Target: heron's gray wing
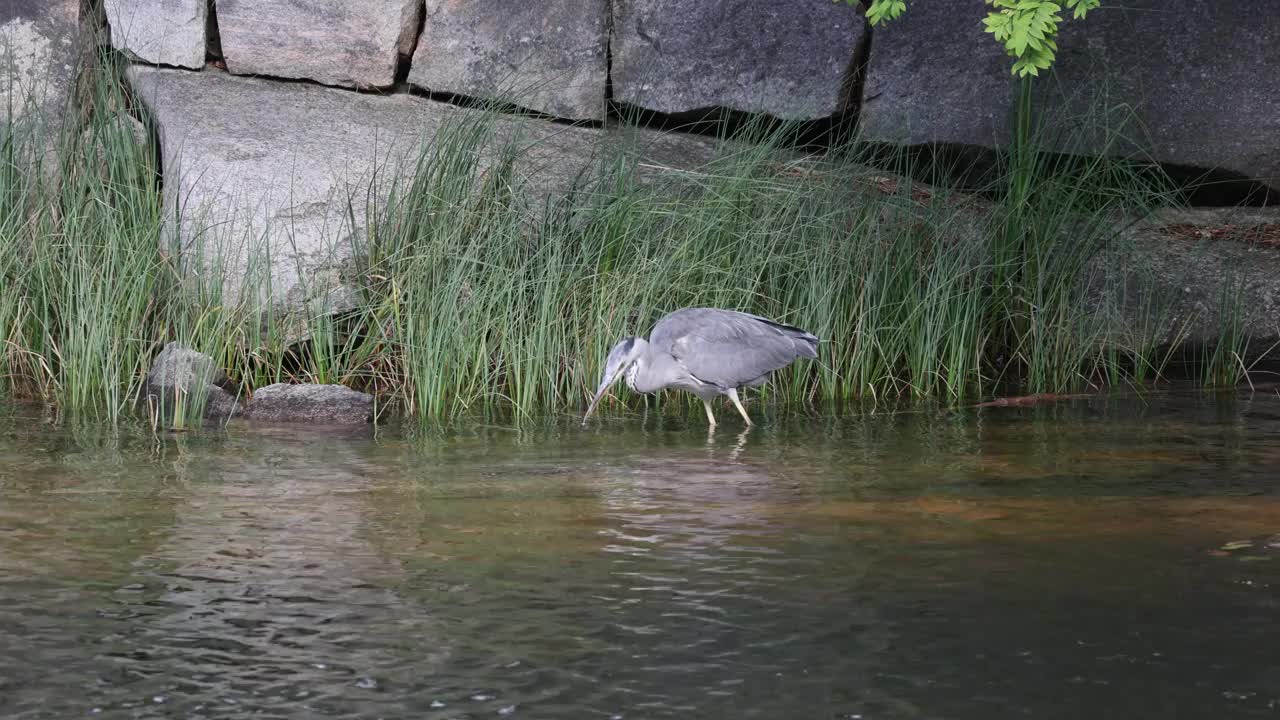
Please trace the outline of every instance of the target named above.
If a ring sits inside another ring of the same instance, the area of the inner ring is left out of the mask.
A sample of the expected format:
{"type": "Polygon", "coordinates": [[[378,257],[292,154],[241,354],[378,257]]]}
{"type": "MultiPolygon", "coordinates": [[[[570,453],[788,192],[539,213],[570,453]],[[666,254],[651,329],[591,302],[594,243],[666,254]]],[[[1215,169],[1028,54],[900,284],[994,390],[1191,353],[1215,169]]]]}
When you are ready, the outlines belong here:
{"type": "Polygon", "coordinates": [[[800,356],[813,357],[817,355],[808,343],[816,344],[818,339],[800,330],[745,313],[707,308],[688,308],[670,314],[660,320],[651,334],[650,342],[654,349],[670,354],[698,379],[724,388],[738,387],[788,365],[800,356]]]}

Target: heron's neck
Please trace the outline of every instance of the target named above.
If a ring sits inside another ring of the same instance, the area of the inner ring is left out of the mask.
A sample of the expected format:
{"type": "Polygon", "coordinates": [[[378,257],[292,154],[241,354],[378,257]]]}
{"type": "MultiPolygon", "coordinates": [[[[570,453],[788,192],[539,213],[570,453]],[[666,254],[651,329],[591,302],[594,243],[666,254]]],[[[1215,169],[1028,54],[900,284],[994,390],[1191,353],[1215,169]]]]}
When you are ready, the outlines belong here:
{"type": "Polygon", "coordinates": [[[625,379],[629,388],[634,391],[644,393],[650,393],[660,389],[661,385],[655,385],[651,380],[653,376],[653,358],[647,341],[642,338],[636,338],[635,359],[625,372],[625,379]]]}
{"type": "Polygon", "coordinates": [[[652,353],[646,344],[633,364],[628,368],[626,377],[628,385],[633,391],[644,393],[654,393],[666,387],[672,374],[672,369],[667,367],[673,359],[663,353],[652,353]]]}

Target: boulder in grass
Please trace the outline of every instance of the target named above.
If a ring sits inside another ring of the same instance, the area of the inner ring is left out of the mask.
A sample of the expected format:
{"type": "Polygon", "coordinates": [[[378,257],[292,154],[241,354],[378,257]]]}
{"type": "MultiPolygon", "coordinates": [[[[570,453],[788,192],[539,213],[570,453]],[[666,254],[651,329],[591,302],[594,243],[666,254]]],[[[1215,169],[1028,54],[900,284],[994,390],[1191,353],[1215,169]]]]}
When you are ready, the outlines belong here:
{"type": "Polygon", "coordinates": [[[374,399],[372,395],[356,391],[341,385],[293,384],[273,384],[257,390],[243,413],[248,419],[265,422],[288,423],[302,423],[314,425],[364,425],[373,421],[374,399]]]}
{"type": "Polygon", "coordinates": [[[212,357],[184,346],[176,342],[169,342],[153,362],[147,381],[148,386],[158,391],[171,391],[175,389],[188,393],[192,388],[208,385],[224,385],[227,381],[226,373],[216,366],[212,357]]]}
{"type": "Polygon", "coordinates": [[[208,389],[208,396],[205,408],[205,417],[225,422],[240,413],[242,408],[236,396],[220,387],[210,385],[208,389]]]}
{"type": "Polygon", "coordinates": [[[238,411],[237,399],[222,387],[229,382],[225,372],[215,364],[213,358],[173,341],[165,346],[153,362],[146,383],[146,393],[150,401],[158,408],[171,410],[179,403],[189,403],[197,392],[205,393],[205,417],[228,419],[238,411]]]}
{"type": "MultiPolygon", "coordinates": [[[[604,128],[570,127],[524,117],[493,115],[403,93],[381,97],[300,83],[283,83],[216,72],[186,72],[135,65],[127,71],[133,92],[154,119],[161,150],[165,212],[186,261],[223,275],[223,298],[276,304],[284,315],[351,309],[354,239],[367,235],[369,209],[380,213],[394,184],[411,176],[419,151],[468,127],[494,133],[480,150],[480,168],[491,168],[509,148],[517,158],[511,172],[521,194],[527,194],[533,207],[547,207],[577,188],[590,187],[615,156],[634,153],[643,159],[634,169],[638,178],[657,179],[706,164],[715,155],[715,142],[709,138],[620,126],[604,128]]],[[[290,343],[301,339],[294,326],[287,328],[290,343]]]]}

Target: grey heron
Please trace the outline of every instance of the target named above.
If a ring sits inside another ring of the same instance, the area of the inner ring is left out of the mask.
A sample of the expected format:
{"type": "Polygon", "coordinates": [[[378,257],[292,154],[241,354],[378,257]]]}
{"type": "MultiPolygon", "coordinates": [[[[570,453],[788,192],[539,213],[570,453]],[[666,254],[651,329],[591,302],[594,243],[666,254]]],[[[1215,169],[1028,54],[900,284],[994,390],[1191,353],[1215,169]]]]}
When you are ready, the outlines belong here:
{"type": "Polygon", "coordinates": [[[816,358],[819,338],[801,329],[747,313],[710,308],[685,308],[666,315],[656,323],[647,341],[641,337],[626,337],[616,344],[608,355],[602,379],[582,421],[583,426],[609,388],[624,372],[628,386],[636,392],[653,393],[668,388],[681,389],[692,393],[702,399],[710,426],[717,424],[709,401],[720,394],[731,400],[749,426],[752,422],[738,396],[737,388],[763,386],[771,373],[789,365],[798,358],[816,358]]]}

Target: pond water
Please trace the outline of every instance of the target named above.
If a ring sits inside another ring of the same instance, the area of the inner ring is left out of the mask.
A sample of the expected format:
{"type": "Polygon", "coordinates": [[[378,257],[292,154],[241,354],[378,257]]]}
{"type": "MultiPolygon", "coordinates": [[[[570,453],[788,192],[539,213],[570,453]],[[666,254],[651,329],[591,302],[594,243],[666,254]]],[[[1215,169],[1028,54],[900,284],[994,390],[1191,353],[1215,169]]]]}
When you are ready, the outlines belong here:
{"type": "Polygon", "coordinates": [[[581,431],[572,417],[530,431],[486,426],[428,436],[251,428],[161,437],[58,428],[29,407],[0,411],[0,713],[6,718],[133,717],[582,718],[1217,718],[1280,717],[1280,546],[1280,433],[1280,395],[1110,397],[1046,407],[775,420],[742,435],[729,417],[710,438],[701,419],[611,418],[581,431]]]}

